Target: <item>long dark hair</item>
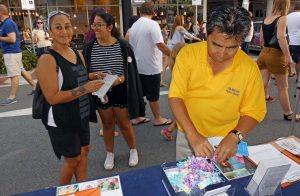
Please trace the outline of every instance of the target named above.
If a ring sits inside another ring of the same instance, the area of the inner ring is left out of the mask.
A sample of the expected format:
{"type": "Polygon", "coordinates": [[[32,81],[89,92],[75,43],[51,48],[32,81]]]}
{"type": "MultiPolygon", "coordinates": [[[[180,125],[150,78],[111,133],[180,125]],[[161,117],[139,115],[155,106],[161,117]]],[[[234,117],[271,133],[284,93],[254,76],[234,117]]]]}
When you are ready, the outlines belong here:
{"type": "Polygon", "coordinates": [[[104,13],[98,12],[95,14],[95,18],[97,16],[102,18],[107,25],[108,26],[112,25],[113,27],[111,33],[112,36],[116,38],[119,38],[120,36],[120,34],[118,30],[115,25],[115,21],[114,17],[110,14],[108,13],[104,13]]]}
{"type": "Polygon", "coordinates": [[[224,6],[219,6],[210,12],[206,27],[207,29],[207,35],[209,35],[216,30],[222,33],[224,33],[231,37],[232,37],[239,41],[243,41],[248,34],[250,30],[251,26],[251,19],[250,15],[248,11],[242,7],[237,7],[222,5],[224,6]]]}

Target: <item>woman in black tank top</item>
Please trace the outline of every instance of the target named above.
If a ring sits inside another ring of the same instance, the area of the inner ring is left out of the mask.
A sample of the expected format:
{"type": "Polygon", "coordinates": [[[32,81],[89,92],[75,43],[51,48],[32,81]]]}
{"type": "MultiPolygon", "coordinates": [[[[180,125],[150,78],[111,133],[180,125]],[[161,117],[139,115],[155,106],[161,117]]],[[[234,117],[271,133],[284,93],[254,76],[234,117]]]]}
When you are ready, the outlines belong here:
{"type": "Polygon", "coordinates": [[[89,119],[91,107],[89,99],[89,93],[97,91],[102,86],[103,82],[99,80],[88,81],[88,75],[83,63],[81,54],[69,47],[73,34],[72,26],[68,14],[60,11],[49,12],[49,33],[53,40],[53,47],[48,54],[44,54],[39,58],[36,72],[39,83],[46,101],[43,113],[43,121],[48,131],[53,149],[56,155],[60,159],[62,155],[64,159],[60,174],[60,185],[70,184],[73,176],[75,176],[77,182],[86,181],[87,165],[87,160],[89,149],[90,138],[89,119]]]}
{"type": "Polygon", "coordinates": [[[273,74],[275,77],[279,94],[279,99],[281,106],[283,110],[283,118],[286,120],[291,120],[293,112],[291,108],[289,99],[288,90],[288,72],[289,66],[292,62],[289,50],[288,43],[286,35],[287,13],[289,9],[290,5],[290,0],[275,0],[273,5],[272,12],[271,16],[265,18],[262,26],[261,37],[263,45],[263,48],[257,60],[257,63],[261,71],[265,87],[266,95],[266,102],[272,99],[268,93],[268,84],[270,79],[270,75],[273,74]],[[277,31],[278,46],[269,43],[273,34],[276,29],[277,31]]]}

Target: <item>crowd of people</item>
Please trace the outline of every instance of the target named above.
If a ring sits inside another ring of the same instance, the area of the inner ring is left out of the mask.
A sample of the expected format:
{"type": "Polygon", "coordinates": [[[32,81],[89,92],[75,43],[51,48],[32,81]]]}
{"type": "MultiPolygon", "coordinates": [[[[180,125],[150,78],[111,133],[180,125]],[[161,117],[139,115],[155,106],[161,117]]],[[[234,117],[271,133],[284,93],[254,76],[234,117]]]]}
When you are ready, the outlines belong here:
{"type": "MultiPolygon", "coordinates": [[[[296,20],[300,18],[300,3],[296,3],[294,12],[287,16],[291,0],[275,0],[271,16],[266,17],[263,22],[261,35],[263,48],[256,62],[249,57],[249,44],[253,31],[253,24],[250,12],[243,8],[227,6],[217,7],[210,11],[207,22],[199,20],[197,25],[193,25],[191,18],[187,17],[186,22],[180,14],[174,18],[173,25],[169,32],[166,24],[159,24],[153,20],[154,6],[149,2],[143,3],[139,10],[139,17],[135,16],[131,20],[130,28],[123,39],[116,27],[114,17],[102,9],[95,9],[90,18],[90,28],[86,34],[82,52],[69,47],[73,37],[73,29],[69,14],[61,11],[54,11],[48,14],[48,31],[44,27],[45,20],[38,18],[35,22],[36,29],[25,37],[38,45],[37,79],[45,97],[42,121],[47,129],[54,152],[59,159],[63,156],[63,164],[60,171],[60,184],[69,184],[74,176],[77,182],[86,180],[87,164],[90,145],[90,130],[89,123],[97,120],[96,111],[100,117],[100,133],[103,137],[106,153],[104,168],[111,171],[114,167],[114,137],[118,135],[116,127],[120,130],[129,148],[129,167],[138,165],[139,159],[134,126],[152,121],[146,114],[146,100],[149,105],[153,116],[152,125],[163,126],[161,133],[164,138],[170,141],[173,139],[173,132],[177,129],[176,146],[176,160],[180,160],[194,154],[201,157],[214,158],[221,163],[236,153],[238,143],[263,120],[266,114],[267,89],[271,74],[275,77],[279,94],[279,100],[282,107],[284,120],[292,120],[293,114],[288,97],[288,70],[293,60],[296,64],[297,75],[300,68],[300,42],[299,37],[300,27],[296,20]],[[167,67],[173,72],[169,90],[168,98],[173,117],[162,116],[160,110],[160,87],[164,84],[162,71],[167,67]],[[117,77],[103,99],[91,94],[102,87],[105,79],[109,74],[117,77]],[[210,145],[208,138],[218,136],[223,138],[217,147],[210,145]],[[286,34],[287,26],[290,39],[292,57],[290,52],[286,34]],[[276,30],[277,44],[269,43],[276,30]],[[186,44],[186,39],[194,40],[198,43],[186,44]]],[[[16,102],[16,93],[18,85],[18,77],[21,73],[31,85],[34,93],[36,84],[22,66],[19,33],[15,24],[9,16],[6,6],[0,4],[0,19],[2,23],[0,34],[0,39],[8,75],[12,81],[11,94],[0,105],[8,105],[16,102]]]]}

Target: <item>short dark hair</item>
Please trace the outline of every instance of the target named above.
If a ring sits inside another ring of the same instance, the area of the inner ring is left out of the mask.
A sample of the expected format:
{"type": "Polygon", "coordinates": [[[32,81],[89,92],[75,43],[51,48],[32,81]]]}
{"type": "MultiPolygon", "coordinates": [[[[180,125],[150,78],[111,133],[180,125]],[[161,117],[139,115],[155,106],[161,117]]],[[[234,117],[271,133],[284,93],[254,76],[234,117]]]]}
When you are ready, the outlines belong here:
{"type": "Polygon", "coordinates": [[[112,36],[117,38],[120,37],[120,34],[115,25],[115,21],[114,17],[110,14],[108,13],[96,12],[95,17],[97,16],[102,18],[106,24],[108,26],[112,25],[113,27],[111,33],[112,36]]]}
{"type": "Polygon", "coordinates": [[[300,2],[296,2],[294,8],[294,10],[300,10],[300,2]]]}
{"type": "Polygon", "coordinates": [[[152,15],[154,12],[154,6],[152,2],[148,1],[146,2],[145,2],[141,5],[140,9],[140,13],[143,14],[148,15],[152,15]]]}
{"type": "Polygon", "coordinates": [[[233,37],[237,40],[239,41],[243,41],[245,39],[249,32],[251,27],[251,18],[249,12],[244,8],[239,6],[237,7],[228,6],[224,5],[226,6],[219,6],[212,10],[210,13],[207,23],[206,27],[207,29],[207,34],[208,36],[213,32],[216,30],[222,33],[226,33],[228,36],[233,37]]]}

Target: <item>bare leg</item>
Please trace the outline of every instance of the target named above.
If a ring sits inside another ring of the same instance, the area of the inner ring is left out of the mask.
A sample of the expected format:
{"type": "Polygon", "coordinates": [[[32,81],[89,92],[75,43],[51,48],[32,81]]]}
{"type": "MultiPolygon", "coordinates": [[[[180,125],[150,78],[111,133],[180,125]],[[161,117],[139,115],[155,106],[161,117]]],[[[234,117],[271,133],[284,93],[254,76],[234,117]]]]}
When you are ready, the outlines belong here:
{"type": "Polygon", "coordinates": [[[22,77],[31,85],[33,91],[34,89],[35,91],[36,85],[31,76],[27,71],[23,70],[21,72],[22,77]]]}
{"type": "Polygon", "coordinates": [[[110,106],[110,108],[104,110],[102,109],[98,110],[100,113],[100,115],[102,122],[103,133],[105,146],[107,152],[113,152],[114,148],[114,139],[115,123],[115,119],[113,111],[113,110],[110,106]]]}
{"type": "Polygon", "coordinates": [[[300,63],[296,63],[298,64],[295,64],[295,68],[297,75],[297,79],[299,77],[300,63]]]}
{"type": "Polygon", "coordinates": [[[71,180],[72,180],[73,174],[75,174],[76,167],[77,167],[80,161],[80,156],[79,156],[72,158],[68,158],[64,157],[64,162],[62,167],[60,171],[60,184],[63,185],[70,184],[71,180]]]}
{"type": "Polygon", "coordinates": [[[87,146],[81,147],[81,152],[80,156],[81,158],[79,163],[77,167],[76,168],[75,174],[76,180],[76,182],[81,182],[86,180],[87,166],[87,161],[90,147],[89,146],[88,144],[87,146]]]}
{"type": "Polygon", "coordinates": [[[18,76],[14,76],[12,77],[11,78],[11,89],[9,97],[9,99],[14,99],[16,98],[16,94],[19,86],[19,78],[18,76]]]}
{"type": "Polygon", "coordinates": [[[288,92],[288,78],[286,74],[276,74],[275,77],[277,84],[277,86],[279,94],[279,98],[281,106],[283,110],[284,114],[291,114],[292,112],[290,105],[289,97],[288,92]]]}
{"type": "Polygon", "coordinates": [[[130,149],[136,149],[136,142],[135,137],[134,130],[129,120],[128,108],[113,108],[115,117],[116,117],[118,124],[127,143],[130,149]]]}
{"type": "Polygon", "coordinates": [[[159,101],[150,102],[149,100],[149,104],[153,114],[154,118],[154,124],[160,124],[165,123],[167,119],[162,117],[160,114],[160,108],[159,101]]]}
{"type": "Polygon", "coordinates": [[[260,70],[261,72],[262,77],[265,91],[265,95],[267,99],[269,96],[269,87],[270,75],[271,75],[269,71],[266,69],[262,69],[264,70],[260,70]]]}
{"type": "Polygon", "coordinates": [[[161,73],[161,77],[160,86],[163,87],[167,86],[167,84],[165,84],[164,79],[165,74],[167,66],[167,61],[168,57],[165,55],[163,55],[163,69],[161,73]]]}

